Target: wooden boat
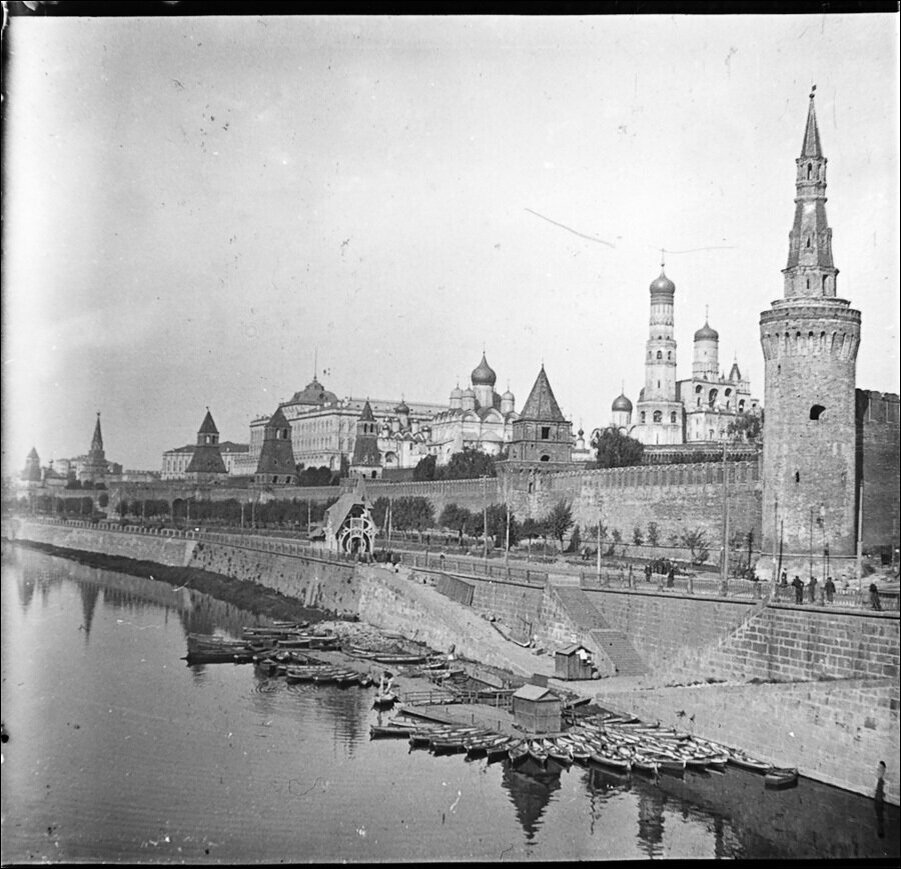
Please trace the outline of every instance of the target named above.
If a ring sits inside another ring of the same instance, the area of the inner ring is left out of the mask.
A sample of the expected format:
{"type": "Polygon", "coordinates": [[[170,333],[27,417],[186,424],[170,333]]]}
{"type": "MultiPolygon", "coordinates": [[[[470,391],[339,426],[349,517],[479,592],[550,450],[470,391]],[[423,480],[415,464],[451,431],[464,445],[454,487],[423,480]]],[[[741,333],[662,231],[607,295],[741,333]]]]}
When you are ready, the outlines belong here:
{"type": "Polygon", "coordinates": [[[554,760],[565,765],[569,765],[573,763],[574,758],[571,750],[566,742],[559,739],[554,740],[544,740],[544,746],[550,759],[554,760]]]}
{"type": "Polygon", "coordinates": [[[632,760],[632,768],[641,772],[656,774],[659,772],[659,764],[656,758],[652,756],[644,755],[639,753],[634,756],[632,760]]]}
{"type": "Polygon", "coordinates": [[[748,756],[740,752],[731,752],[728,758],[729,762],[735,765],[748,770],[764,774],[772,768],[771,764],[748,756]]]}
{"type": "Polygon", "coordinates": [[[677,758],[673,756],[667,756],[663,755],[656,758],[659,771],[673,775],[681,775],[684,773],[686,764],[684,758],[677,758]]]}
{"type": "Polygon", "coordinates": [[[509,746],[507,752],[510,762],[515,765],[520,763],[530,756],[529,753],[529,748],[524,740],[509,746]]]}
{"type": "Polygon", "coordinates": [[[766,788],[775,789],[784,789],[797,786],[799,779],[799,771],[795,768],[784,768],[772,767],[764,776],[764,784],[766,788]]]}
{"type": "Polygon", "coordinates": [[[380,654],[376,653],[371,656],[375,662],[385,664],[421,664],[426,663],[429,659],[429,655],[401,654],[380,654]]]}
{"type": "Polygon", "coordinates": [[[528,745],[528,752],[533,761],[541,765],[543,765],[548,761],[549,753],[545,747],[542,740],[531,740],[528,745]]]}
{"type": "Polygon", "coordinates": [[[373,701],[373,707],[381,709],[390,708],[398,699],[396,694],[391,691],[382,691],[376,695],[373,701]]]}
{"type": "Polygon", "coordinates": [[[311,668],[286,666],[284,672],[286,681],[290,683],[305,682],[313,682],[318,670],[311,668]]]}
{"type": "Polygon", "coordinates": [[[596,752],[591,755],[591,761],[599,765],[622,772],[628,772],[631,768],[631,762],[627,759],[610,754],[606,752],[596,752]]]}
{"type": "Polygon", "coordinates": [[[410,725],[406,725],[395,723],[384,725],[378,725],[374,724],[370,726],[370,739],[385,738],[408,738],[412,729],[410,725]]]}

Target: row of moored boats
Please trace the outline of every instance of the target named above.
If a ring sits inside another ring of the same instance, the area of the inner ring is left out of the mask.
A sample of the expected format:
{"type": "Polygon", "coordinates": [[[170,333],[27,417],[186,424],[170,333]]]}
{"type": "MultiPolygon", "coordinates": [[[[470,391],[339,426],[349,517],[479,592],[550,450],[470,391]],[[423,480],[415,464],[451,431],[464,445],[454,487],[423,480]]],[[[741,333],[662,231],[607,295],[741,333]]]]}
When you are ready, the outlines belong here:
{"type": "Polygon", "coordinates": [[[768,787],[788,787],[798,783],[797,769],[781,769],[737,751],[677,730],[643,724],[637,720],[608,715],[593,721],[581,720],[563,733],[551,735],[509,736],[472,726],[394,721],[386,725],[371,725],[371,738],[407,738],[412,747],[427,747],[435,753],[465,752],[471,756],[485,755],[489,760],[505,758],[515,765],[529,758],[544,768],[551,762],[566,766],[576,763],[585,765],[592,763],[622,774],[634,771],[655,775],[661,773],[680,775],[686,770],[705,771],[722,771],[730,764],[763,774],[768,787]]]}

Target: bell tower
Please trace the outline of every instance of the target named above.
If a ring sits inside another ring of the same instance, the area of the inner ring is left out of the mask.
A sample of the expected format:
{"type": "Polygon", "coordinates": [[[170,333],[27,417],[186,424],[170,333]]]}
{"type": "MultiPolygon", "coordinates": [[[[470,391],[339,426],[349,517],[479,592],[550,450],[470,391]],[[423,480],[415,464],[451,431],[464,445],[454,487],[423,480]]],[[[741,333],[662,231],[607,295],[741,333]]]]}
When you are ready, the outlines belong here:
{"type": "Polygon", "coordinates": [[[855,399],[856,359],[860,338],[861,313],[836,296],[837,271],[832,258],[832,232],[826,217],[826,160],[822,152],[812,90],[797,172],[794,221],[789,236],[789,254],[784,274],[784,295],[760,315],[760,336],[765,362],[765,382],[763,454],[763,550],[771,553],[781,546],[786,567],[806,577],[811,563],[819,576],[821,562],[830,556],[851,556],[855,553],[856,477],[855,450],[855,399]]]}

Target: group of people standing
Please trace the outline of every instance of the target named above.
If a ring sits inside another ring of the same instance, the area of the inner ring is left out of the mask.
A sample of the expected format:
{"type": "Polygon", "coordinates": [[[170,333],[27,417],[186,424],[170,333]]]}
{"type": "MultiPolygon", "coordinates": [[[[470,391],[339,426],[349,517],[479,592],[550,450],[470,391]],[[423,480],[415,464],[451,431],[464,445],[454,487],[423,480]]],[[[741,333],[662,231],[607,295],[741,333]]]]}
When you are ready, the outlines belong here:
{"type": "MultiPolygon", "coordinates": [[[[780,588],[786,588],[790,585],[795,589],[795,603],[800,605],[804,603],[804,596],[805,584],[799,576],[795,575],[791,583],[788,583],[787,572],[783,570],[779,584],[780,588]]],[[[832,576],[828,576],[823,586],[824,598],[827,603],[833,603],[836,589],[832,576]]],[[[873,610],[882,610],[878,588],[875,583],[871,583],[868,590],[870,595],[870,604],[873,610]]],[[[810,603],[816,603],[818,581],[816,577],[811,575],[806,587],[808,590],[810,603]]]]}

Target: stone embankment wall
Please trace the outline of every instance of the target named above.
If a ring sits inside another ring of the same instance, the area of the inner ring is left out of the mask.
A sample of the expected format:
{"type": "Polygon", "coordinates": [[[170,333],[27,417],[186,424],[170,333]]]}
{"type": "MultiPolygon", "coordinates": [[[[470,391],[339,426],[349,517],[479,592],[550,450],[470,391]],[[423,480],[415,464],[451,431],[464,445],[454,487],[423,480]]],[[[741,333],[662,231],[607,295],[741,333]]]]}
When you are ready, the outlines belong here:
{"type": "Polygon", "coordinates": [[[328,560],[296,555],[283,555],[243,546],[197,541],[188,565],[228,576],[261,584],[302,601],[304,605],[341,613],[357,613],[359,609],[359,589],[354,577],[354,565],[350,563],[337,563],[328,560]]]}
{"type": "Polygon", "coordinates": [[[867,796],[874,793],[877,763],[881,760],[886,763],[886,800],[899,804],[899,729],[898,710],[899,692],[897,680],[884,680],[712,685],[605,692],[600,701],[604,706],[682,730],[687,730],[759,756],[779,765],[798,767],[802,774],[867,796]]]}
{"type": "Polygon", "coordinates": [[[148,534],[140,535],[100,529],[83,524],[69,523],[57,524],[36,522],[14,519],[4,523],[4,529],[13,539],[20,538],[61,547],[155,562],[169,566],[182,567],[187,566],[197,541],[180,535],[148,534]]]}

